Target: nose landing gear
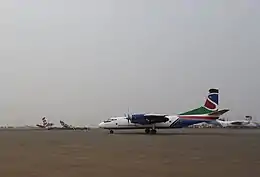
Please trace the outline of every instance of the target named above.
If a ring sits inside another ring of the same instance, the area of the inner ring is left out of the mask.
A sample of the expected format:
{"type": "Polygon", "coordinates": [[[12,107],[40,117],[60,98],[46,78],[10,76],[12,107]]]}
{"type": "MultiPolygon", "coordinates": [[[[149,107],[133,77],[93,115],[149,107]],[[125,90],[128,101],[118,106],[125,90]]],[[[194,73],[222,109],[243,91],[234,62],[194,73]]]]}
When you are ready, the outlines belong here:
{"type": "Polygon", "coordinates": [[[150,129],[148,128],[146,128],[145,131],[146,134],[149,134],[150,133],[150,129]]]}
{"type": "Polygon", "coordinates": [[[115,132],[112,130],[110,130],[109,133],[112,134],[115,132]]]}

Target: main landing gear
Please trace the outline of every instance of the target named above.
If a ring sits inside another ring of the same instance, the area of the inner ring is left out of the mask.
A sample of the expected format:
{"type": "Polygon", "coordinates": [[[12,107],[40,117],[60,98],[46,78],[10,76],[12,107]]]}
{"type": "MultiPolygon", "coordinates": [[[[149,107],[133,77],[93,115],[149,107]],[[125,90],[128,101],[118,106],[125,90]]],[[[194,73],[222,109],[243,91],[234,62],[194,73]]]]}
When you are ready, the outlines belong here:
{"type": "Polygon", "coordinates": [[[146,128],[145,131],[146,134],[156,134],[157,133],[156,129],[152,128],[154,129],[146,128]]]}
{"type": "MultiPolygon", "coordinates": [[[[154,129],[146,128],[145,131],[146,134],[156,134],[157,133],[156,129],[154,129]]],[[[109,130],[109,134],[113,134],[115,132],[113,130],[109,130]]]]}

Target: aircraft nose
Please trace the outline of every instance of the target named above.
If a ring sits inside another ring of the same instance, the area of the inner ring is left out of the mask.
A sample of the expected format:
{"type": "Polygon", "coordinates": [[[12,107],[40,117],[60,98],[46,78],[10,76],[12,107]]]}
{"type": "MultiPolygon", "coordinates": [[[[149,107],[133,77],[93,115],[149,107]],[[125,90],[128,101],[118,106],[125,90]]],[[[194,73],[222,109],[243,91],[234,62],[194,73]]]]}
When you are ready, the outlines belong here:
{"type": "Polygon", "coordinates": [[[98,125],[99,127],[100,128],[104,128],[104,122],[102,122],[98,125]]]}

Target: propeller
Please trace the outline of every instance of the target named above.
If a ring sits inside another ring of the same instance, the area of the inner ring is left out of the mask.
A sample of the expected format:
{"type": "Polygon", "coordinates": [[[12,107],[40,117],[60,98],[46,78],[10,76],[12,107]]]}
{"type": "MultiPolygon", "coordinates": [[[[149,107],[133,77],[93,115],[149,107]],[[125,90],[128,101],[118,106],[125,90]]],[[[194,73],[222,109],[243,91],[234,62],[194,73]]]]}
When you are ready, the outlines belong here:
{"type": "Polygon", "coordinates": [[[128,123],[129,125],[129,121],[133,120],[132,119],[132,114],[131,116],[128,112],[128,114],[125,114],[125,116],[128,121],[128,123]]]}
{"type": "Polygon", "coordinates": [[[132,121],[132,116],[129,112],[129,106],[127,109],[127,114],[125,114],[126,119],[127,119],[129,125],[129,121],[132,121]]]}

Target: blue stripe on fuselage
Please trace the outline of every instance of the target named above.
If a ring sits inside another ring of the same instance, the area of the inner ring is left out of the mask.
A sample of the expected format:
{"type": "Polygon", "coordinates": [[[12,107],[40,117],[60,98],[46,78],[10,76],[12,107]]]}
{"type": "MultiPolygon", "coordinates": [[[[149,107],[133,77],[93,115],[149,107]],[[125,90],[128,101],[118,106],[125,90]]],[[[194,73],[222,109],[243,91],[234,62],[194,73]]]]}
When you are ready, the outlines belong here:
{"type": "Polygon", "coordinates": [[[178,120],[173,123],[172,123],[170,127],[175,128],[180,128],[187,127],[191,125],[200,123],[205,122],[210,122],[213,120],[206,120],[190,119],[178,119],[178,120]]]}

